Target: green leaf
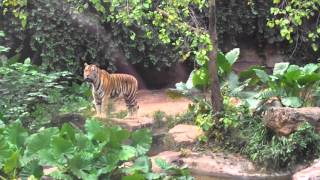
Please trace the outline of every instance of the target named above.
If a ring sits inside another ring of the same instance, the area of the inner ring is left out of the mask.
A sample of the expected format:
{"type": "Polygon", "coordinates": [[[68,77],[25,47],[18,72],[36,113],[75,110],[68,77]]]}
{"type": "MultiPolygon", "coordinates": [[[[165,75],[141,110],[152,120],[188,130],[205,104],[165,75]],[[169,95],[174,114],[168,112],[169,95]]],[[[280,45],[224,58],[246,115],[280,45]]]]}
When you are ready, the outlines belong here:
{"type": "Polygon", "coordinates": [[[0,37],[4,37],[5,35],[6,34],[2,31],[0,31],[0,37]]]}
{"type": "Polygon", "coordinates": [[[250,67],[246,70],[240,72],[239,74],[239,78],[242,80],[251,78],[256,74],[254,70],[256,69],[265,70],[265,68],[264,67],[255,65],[256,66],[252,66],[250,67]]]}
{"type": "Polygon", "coordinates": [[[106,128],[99,122],[95,120],[87,120],[85,126],[88,136],[88,138],[92,140],[96,140],[102,142],[108,143],[110,139],[110,130],[107,129],[109,128],[106,128]]]}
{"type": "Polygon", "coordinates": [[[273,75],[283,75],[289,66],[289,63],[287,62],[284,62],[280,63],[276,63],[273,70],[273,75]]]}
{"type": "Polygon", "coordinates": [[[71,158],[69,162],[69,166],[71,170],[75,174],[81,174],[84,172],[80,172],[80,170],[85,168],[90,165],[91,165],[89,160],[86,159],[88,158],[83,157],[82,154],[77,154],[72,158],[71,158]]]}
{"type": "Polygon", "coordinates": [[[317,51],[318,49],[318,45],[316,43],[312,43],[311,46],[313,50],[313,51],[317,51]]]}
{"type": "Polygon", "coordinates": [[[280,0],[273,0],[274,5],[275,4],[278,4],[282,1],[280,0]]]}
{"type": "Polygon", "coordinates": [[[32,59],[29,58],[25,59],[24,64],[31,64],[31,60],[32,59]]]}
{"type": "Polygon", "coordinates": [[[7,137],[7,139],[10,143],[10,144],[14,145],[18,148],[22,148],[24,145],[25,141],[28,136],[28,135],[27,131],[23,128],[20,122],[16,122],[12,124],[11,124],[5,129],[4,133],[7,137]]]}
{"type": "Polygon", "coordinates": [[[156,158],[155,161],[156,163],[161,169],[166,170],[171,168],[171,165],[164,160],[159,158],[156,158]]]}
{"type": "Polygon", "coordinates": [[[299,79],[301,74],[301,70],[299,66],[295,65],[290,65],[285,74],[285,77],[290,81],[294,81],[299,79]]]}
{"type": "Polygon", "coordinates": [[[131,137],[132,141],[132,146],[136,148],[138,155],[143,155],[147,152],[148,152],[151,146],[152,141],[152,137],[151,133],[149,129],[141,129],[132,133],[131,137]]]}
{"type": "Polygon", "coordinates": [[[228,74],[231,70],[231,65],[224,54],[222,52],[218,52],[217,57],[217,64],[218,70],[220,73],[221,74],[228,74]]]}
{"type": "Polygon", "coordinates": [[[227,53],[226,53],[225,57],[229,63],[231,67],[235,62],[236,62],[239,57],[240,53],[240,49],[239,48],[235,48],[233,49],[227,53]]]}
{"type": "Polygon", "coordinates": [[[34,160],[30,162],[22,167],[22,171],[18,174],[20,175],[22,179],[26,179],[32,175],[37,178],[40,179],[42,177],[43,173],[43,167],[39,165],[39,164],[38,160],[34,160]]]}
{"type": "Polygon", "coordinates": [[[247,102],[247,103],[249,107],[249,109],[254,109],[258,108],[258,106],[261,100],[254,98],[248,98],[244,100],[247,102]]]}
{"type": "Polygon", "coordinates": [[[239,79],[238,75],[233,72],[231,72],[228,77],[228,81],[227,81],[229,86],[231,89],[235,89],[235,88],[239,87],[239,79]]]}
{"type": "Polygon", "coordinates": [[[26,142],[27,146],[26,147],[25,156],[31,156],[35,154],[37,154],[37,152],[43,149],[47,149],[50,145],[51,141],[51,139],[53,136],[58,134],[58,129],[56,128],[48,128],[43,130],[38,133],[33,134],[28,138],[26,142]]]}
{"type": "Polygon", "coordinates": [[[120,159],[120,160],[127,161],[132,158],[136,156],[136,149],[134,147],[126,145],[123,145],[119,155],[120,159]]]}
{"type": "Polygon", "coordinates": [[[13,153],[12,153],[10,157],[5,161],[4,166],[3,168],[5,173],[8,174],[17,169],[19,166],[20,153],[21,152],[17,151],[13,153]]]}
{"type": "Polygon", "coordinates": [[[119,148],[121,147],[123,142],[129,138],[130,134],[127,130],[119,128],[110,128],[110,143],[111,147],[115,148],[119,148]]]}
{"type": "Polygon", "coordinates": [[[0,166],[1,168],[1,163],[5,161],[8,157],[10,157],[13,152],[13,149],[10,149],[10,147],[8,143],[8,142],[3,135],[0,135],[0,166]]]}
{"type": "Polygon", "coordinates": [[[127,176],[122,177],[122,180],[145,180],[144,176],[140,174],[136,173],[135,174],[127,176]]]}
{"type": "Polygon", "coordinates": [[[253,69],[255,73],[260,79],[263,83],[267,83],[269,80],[269,75],[264,71],[260,69],[253,69]]]}
{"type": "Polygon", "coordinates": [[[190,74],[188,79],[186,83],[187,84],[185,84],[187,89],[192,89],[194,87],[193,82],[192,80],[195,72],[195,70],[193,70],[190,74]]]}
{"type": "Polygon", "coordinates": [[[7,52],[11,49],[3,46],[0,46],[0,53],[3,52],[7,52]]]}
{"type": "Polygon", "coordinates": [[[192,78],[192,82],[195,87],[204,87],[209,86],[210,82],[209,71],[208,72],[208,67],[202,67],[199,69],[195,70],[195,72],[192,78]]]}
{"type": "Polygon", "coordinates": [[[317,70],[319,69],[319,65],[317,64],[310,63],[306,65],[302,68],[304,73],[308,74],[313,73],[317,70]]]}
{"type": "Polygon", "coordinates": [[[298,80],[298,81],[300,85],[313,84],[315,82],[320,80],[320,74],[318,73],[313,73],[309,74],[305,74],[305,75],[300,77],[298,80]]]}
{"type": "Polygon", "coordinates": [[[285,97],[281,98],[281,100],[282,104],[286,106],[286,107],[290,107],[297,108],[302,106],[302,102],[300,98],[298,97],[285,97]]]}
{"type": "Polygon", "coordinates": [[[73,142],[77,141],[75,139],[75,131],[74,129],[70,124],[64,123],[60,131],[60,134],[63,136],[67,136],[65,137],[73,142]]]}
{"type": "Polygon", "coordinates": [[[131,168],[132,171],[138,171],[136,170],[146,173],[150,172],[151,168],[151,162],[149,158],[150,157],[144,156],[142,156],[138,158],[134,161],[134,164],[131,168]]]}
{"type": "MultiPolygon", "coordinates": [[[[38,157],[40,162],[39,163],[39,164],[44,165],[55,166],[59,165],[60,162],[57,160],[61,157],[60,154],[55,154],[55,152],[53,152],[51,148],[48,147],[47,149],[43,149],[38,151],[37,154],[38,157]]],[[[62,162],[65,163],[67,162],[62,162]]]]}
{"type": "Polygon", "coordinates": [[[53,151],[56,155],[60,155],[68,153],[70,153],[73,149],[72,143],[69,141],[64,139],[64,138],[57,136],[56,136],[52,138],[51,146],[52,146],[53,151]]]}

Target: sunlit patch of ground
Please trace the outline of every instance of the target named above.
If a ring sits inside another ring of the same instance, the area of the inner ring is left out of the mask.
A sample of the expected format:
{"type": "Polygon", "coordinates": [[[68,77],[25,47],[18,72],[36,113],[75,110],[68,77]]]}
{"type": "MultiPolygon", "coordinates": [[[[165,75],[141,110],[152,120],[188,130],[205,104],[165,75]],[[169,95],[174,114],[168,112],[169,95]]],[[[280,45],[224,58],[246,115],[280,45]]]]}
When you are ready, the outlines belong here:
{"type": "MultiPolygon", "coordinates": [[[[187,111],[188,107],[188,106],[191,102],[191,101],[185,98],[173,99],[167,96],[165,92],[165,90],[139,90],[137,98],[139,106],[138,115],[139,116],[152,116],[155,111],[159,111],[159,110],[164,112],[168,115],[174,115],[181,114],[187,111]]],[[[126,108],[125,104],[123,100],[119,100],[114,103],[114,111],[118,112],[121,111],[126,110],[126,108]]]]}

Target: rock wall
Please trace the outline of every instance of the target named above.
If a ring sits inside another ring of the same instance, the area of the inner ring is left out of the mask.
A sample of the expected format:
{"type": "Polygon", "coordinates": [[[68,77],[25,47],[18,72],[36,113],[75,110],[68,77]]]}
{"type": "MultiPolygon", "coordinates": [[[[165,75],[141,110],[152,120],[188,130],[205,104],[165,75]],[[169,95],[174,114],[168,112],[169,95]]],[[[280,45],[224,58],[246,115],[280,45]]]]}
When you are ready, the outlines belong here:
{"type": "MultiPolygon", "coordinates": [[[[125,73],[132,74],[138,79],[140,85],[140,89],[159,89],[163,88],[174,87],[175,83],[183,81],[185,82],[193,68],[193,63],[189,62],[179,63],[174,64],[170,67],[161,68],[161,72],[154,67],[145,67],[141,64],[130,65],[121,51],[118,51],[116,58],[116,62],[117,72],[121,73],[125,73]]],[[[250,39],[243,39],[239,44],[240,52],[240,56],[238,60],[234,65],[233,70],[237,73],[245,70],[254,65],[258,65],[265,66],[271,72],[275,63],[282,62],[285,58],[285,56],[281,54],[281,48],[276,45],[267,44],[263,47],[259,48],[255,43],[250,41],[250,39]]],[[[221,48],[225,53],[232,49],[237,48],[226,44],[226,46],[221,48]]]]}

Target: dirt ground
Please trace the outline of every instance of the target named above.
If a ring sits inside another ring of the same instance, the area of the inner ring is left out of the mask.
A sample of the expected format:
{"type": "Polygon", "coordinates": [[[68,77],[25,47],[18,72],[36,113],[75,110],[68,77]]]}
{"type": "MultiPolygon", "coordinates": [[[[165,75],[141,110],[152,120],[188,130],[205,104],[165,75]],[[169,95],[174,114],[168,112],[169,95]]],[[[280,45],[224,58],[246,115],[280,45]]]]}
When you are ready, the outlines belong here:
{"type": "MultiPolygon", "coordinates": [[[[139,92],[138,90],[137,100],[139,105],[138,116],[152,116],[155,111],[162,111],[169,115],[175,115],[183,113],[187,111],[188,106],[191,102],[191,101],[185,98],[173,99],[167,96],[165,92],[165,90],[140,90],[139,92]]],[[[127,109],[123,100],[119,100],[115,102],[115,107],[114,107],[116,112],[127,109]]]]}

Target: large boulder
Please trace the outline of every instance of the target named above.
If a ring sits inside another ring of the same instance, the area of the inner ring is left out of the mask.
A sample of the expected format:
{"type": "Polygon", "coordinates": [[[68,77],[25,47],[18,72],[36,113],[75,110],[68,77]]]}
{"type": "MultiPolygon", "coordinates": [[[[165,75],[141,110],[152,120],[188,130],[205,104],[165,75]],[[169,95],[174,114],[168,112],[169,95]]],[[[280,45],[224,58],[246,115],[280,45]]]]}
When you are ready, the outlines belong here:
{"type": "Polygon", "coordinates": [[[319,160],[314,163],[314,164],[309,167],[297,172],[294,174],[292,179],[295,180],[316,180],[320,179],[320,162],[319,160]]]}
{"type": "Polygon", "coordinates": [[[277,134],[282,135],[288,135],[295,131],[298,127],[300,123],[304,122],[308,122],[312,125],[315,126],[316,129],[319,133],[320,127],[320,108],[318,107],[293,108],[285,107],[279,107],[275,108],[269,108],[265,113],[263,118],[266,125],[268,127],[275,131],[277,134]]]}

